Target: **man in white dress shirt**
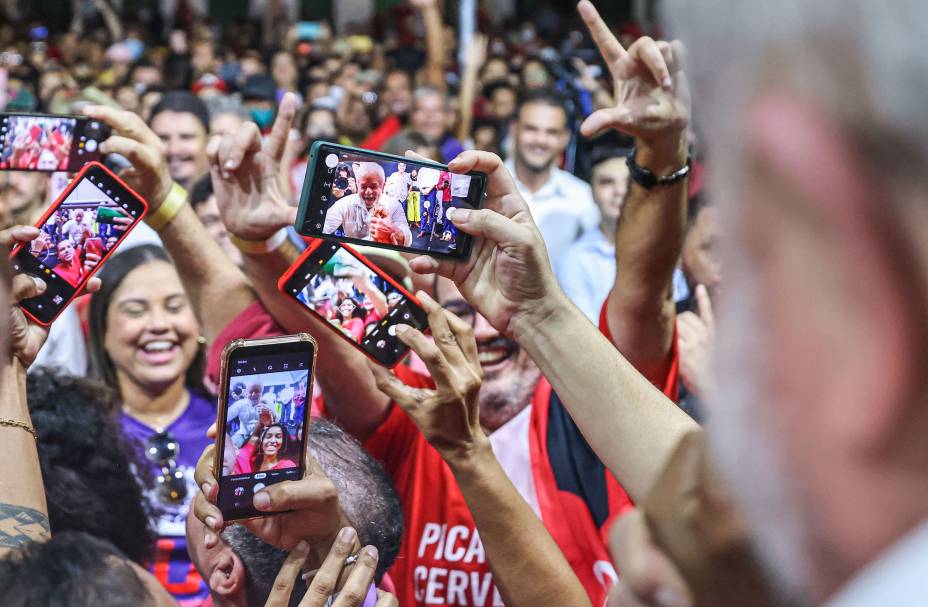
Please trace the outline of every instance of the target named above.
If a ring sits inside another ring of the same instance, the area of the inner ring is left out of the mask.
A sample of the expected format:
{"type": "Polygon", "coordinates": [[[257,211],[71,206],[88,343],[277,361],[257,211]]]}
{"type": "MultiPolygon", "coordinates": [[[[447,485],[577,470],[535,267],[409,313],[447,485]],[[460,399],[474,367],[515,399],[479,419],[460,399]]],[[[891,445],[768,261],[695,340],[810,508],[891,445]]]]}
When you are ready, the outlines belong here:
{"type": "Polygon", "coordinates": [[[412,243],[412,235],[403,208],[399,201],[383,194],[385,179],[385,171],[379,164],[371,162],[363,162],[358,164],[355,175],[359,193],[343,197],[327,211],[322,233],[331,234],[341,227],[346,237],[407,246],[412,243]]]}
{"type": "Polygon", "coordinates": [[[511,130],[513,152],[506,165],[515,178],[520,193],[526,201],[545,242],[552,265],[556,267],[565,251],[585,232],[596,228],[600,222],[599,211],[593,199],[590,184],[559,168],[558,163],[570,140],[568,117],[563,100],[557,92],[543,89],[526,93],[521,100],[511,130]]]}

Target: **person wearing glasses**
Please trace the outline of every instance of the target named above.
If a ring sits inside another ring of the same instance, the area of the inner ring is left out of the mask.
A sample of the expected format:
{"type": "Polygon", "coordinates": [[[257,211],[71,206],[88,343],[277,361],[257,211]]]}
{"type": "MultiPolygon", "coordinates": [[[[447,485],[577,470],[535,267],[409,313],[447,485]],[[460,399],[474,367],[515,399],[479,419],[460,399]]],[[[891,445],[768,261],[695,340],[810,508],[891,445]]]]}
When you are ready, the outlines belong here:
{"type": "Polygon", "coordinates": [[[202,360],[200,328],[188,297],[173,263],[162,248],[150,244],[129,249],[113,257],[99,274],[105,285],[91,300],[89,345],[91,373],[116,391],[122,399],[120,422],[123,434],[141,449],[152,467],[141,484],[151,487],[146,496],[155,518],[158,537],[154,562],[162,564],[155,573],[163,585],[179,600],[204,598],[209,592],[189,560],[185,536],[185,518],[195,487],[193,472],[200,454],[212,442],[204,433],[215,418],[215,410],[202,384],[202,360]]]}

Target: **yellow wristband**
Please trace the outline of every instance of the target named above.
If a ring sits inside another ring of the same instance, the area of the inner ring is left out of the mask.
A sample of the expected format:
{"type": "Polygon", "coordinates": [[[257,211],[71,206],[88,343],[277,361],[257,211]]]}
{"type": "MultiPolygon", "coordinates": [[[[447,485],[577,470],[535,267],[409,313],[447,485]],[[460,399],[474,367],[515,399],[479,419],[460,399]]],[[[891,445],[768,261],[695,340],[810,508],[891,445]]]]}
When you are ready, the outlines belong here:
{"type": "Polygon", "coordinates": [[[160,231],[166,225],[173,220],[181,208],[188,201],[188,193],[184,188],[175,182],[172,187],[167,196],[162,203],[154,213],[149,215],[145,219],[149,226],[156,231],[160,231]]]}
{"type": "Polygon", "coordinates": [[[257,241],[241,239],[230,233],[229,236],[231,242],[241,251],[245,253],[257,255],[271,253],[281,246],[288,238],[287,228],[282,228],[267,240],[257,241]]]}

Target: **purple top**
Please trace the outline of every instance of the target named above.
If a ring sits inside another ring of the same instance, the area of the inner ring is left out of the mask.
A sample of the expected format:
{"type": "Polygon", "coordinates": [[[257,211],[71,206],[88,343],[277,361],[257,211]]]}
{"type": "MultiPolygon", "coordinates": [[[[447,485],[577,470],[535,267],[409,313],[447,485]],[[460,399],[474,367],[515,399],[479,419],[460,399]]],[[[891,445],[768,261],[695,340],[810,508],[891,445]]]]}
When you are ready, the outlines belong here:
{"type": "MultiPolygon", "coordinates": [[[[205,436],[209,426],[215,421],[216,411],[212,401],[189,390],[190,402],[186,410],[165,429],[179,444],[179,453],[176,459],[177,469],[184,474],[187,484],[187,495],[184,503],[176,505],[168,504],[159,499],[155,491],[146,490],[146,497],[156,522],[156,531],[159,536],[155,559],[151,570],[168,591],[182,604],[196,604],[208,596],[208,588],[191,563],[186,547],[185,520],[192,498],[198,490],[194,478],[195,466],[205,448],[214,441],[205,436]]],[[[148,462],[144,455],[146,442],[158,431],[124,413],[120,413],[120,422],[124,435],[140,449],[140,461],[148,462]]],[[[160,471],[158,464],[150,463],[150,486],[155,487],[155,478],[160,471]]]]}

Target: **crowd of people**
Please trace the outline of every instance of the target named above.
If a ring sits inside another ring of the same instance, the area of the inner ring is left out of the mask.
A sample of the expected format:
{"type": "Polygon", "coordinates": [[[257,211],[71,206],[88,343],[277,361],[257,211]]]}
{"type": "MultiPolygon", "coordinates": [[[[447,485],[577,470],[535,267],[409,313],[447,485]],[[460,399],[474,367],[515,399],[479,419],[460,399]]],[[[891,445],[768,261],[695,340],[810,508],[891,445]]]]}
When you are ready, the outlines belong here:
{"type": "Polygon", "coordinates": [[[928,502],[924,357],[924,180],[928,143],[923,124],[925,7],[914,0],[750,3],[665,1],[662,25],[607,23],[589,0],[579,1],[575,18],[499,24],[482,13],[477,34],[460,37],[441,0],[402,1],[378,19],[336,35],[328,23],[297,20],[296,2],[259,2],[260,20],[216,25],[199,2],[162,2],[148,11],[99,0],[72,4],[69,26],[45,27],[14,1],[0,6],[0,109],[80,115],[112,129],[98,147],[103,159],[148,203],[149,213],[97,269],[132,220],[91,193],[75,194],[43,222],[68,180],[35,144],[67,157],[71,146],[21,124],[0,150],[0,244],[23,247],[73,285],[86,290],[48,329],[31,321],[16,304],[46,291],[46,281],[1,264],[0,305],[12,311],[0,328],[0,591],[5,605],[420,606],[916,606],[928,601],[928,502]],[[422,256],[365,249],[369,262],[415,293],[430,330],[397,323],[389,329],[411,352],[393,369],[378,364],[357,346],[406,296],[344,250],[328,260],[300,293],[282,293],[277,282],[313,242],[293,229],[314,143],[327,142],[403,156],[392,161],[346,156],[325,161],[324,234],[421,249],[422,256]],[[235,373],[223,387],[222,351],[232,340],[306,332],[317,340],[316,372],[235,373]],[[227,522],[217,504],[222,477],[293,469],[304,466],[304,478],[254,486],[253,508],[266,516],[227,522]],[[473,172],[488,178],[482,209],[465,204],[473,172]],[[428,254],[453,252],[462,234],[475,239],[464,260],[428,254]],[[28,171],[11,171],[9,148],[32,155],[28,171]],[[216,421],[220,401],[228,402],[224,426],[216,421]]]}

